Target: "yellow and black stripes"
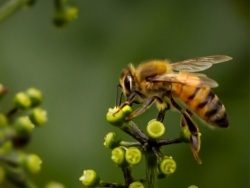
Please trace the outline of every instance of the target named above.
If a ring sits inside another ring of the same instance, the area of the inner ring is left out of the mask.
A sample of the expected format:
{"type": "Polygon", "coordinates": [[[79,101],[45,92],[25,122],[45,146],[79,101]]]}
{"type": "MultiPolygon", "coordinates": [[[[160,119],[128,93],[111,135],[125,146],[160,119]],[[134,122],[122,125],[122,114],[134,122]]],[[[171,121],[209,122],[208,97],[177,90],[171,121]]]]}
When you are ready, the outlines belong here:
{"type": "Polygon", "coordinates": [[[178,98],[182,101],[186,103],[188,107],[200,117],[211,125],[224,128],[229,126],[228,125],[228,120],[226,111],[224,106],[219,99],[212,91],[211,89],[207,87],[203,87],[201,88],[189,86],[181,84],[172,84],[172,90],[173,96],[174,96],[178,98]]]}

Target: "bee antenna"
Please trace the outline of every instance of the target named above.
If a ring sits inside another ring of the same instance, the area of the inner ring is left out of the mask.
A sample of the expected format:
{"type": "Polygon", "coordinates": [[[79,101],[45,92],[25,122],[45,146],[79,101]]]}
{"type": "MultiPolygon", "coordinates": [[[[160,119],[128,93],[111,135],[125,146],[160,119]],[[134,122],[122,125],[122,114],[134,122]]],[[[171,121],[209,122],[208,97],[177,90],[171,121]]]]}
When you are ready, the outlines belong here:
{"type": "Polygon", "coordinates": [[[119,83],[116,88],[116,99],[115,104],[116,106],[120,106],[122,101],[123,92],[122,91],[119,97],[119,90],[121,87],[121,86],[119,83]]]}

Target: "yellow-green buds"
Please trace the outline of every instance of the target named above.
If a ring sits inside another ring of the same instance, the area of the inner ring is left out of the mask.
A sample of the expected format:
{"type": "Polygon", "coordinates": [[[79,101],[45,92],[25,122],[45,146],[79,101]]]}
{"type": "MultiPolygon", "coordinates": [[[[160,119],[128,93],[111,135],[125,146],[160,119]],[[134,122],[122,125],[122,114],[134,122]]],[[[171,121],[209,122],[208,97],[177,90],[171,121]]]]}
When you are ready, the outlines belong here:
{"type": "Polygon", "coordinates": [[[25,156],[23,160],[23,164],[26,170],[32,173],[36,173],[40,171],[42,162],[43,161],[39,158],[40,157],[34,154],[30,154],[30,155],[25,156]]]}
{"type": "Polygon", "coordinates": [[[194,185],[191,185],[187,188],[198,188],[198,187],[194,185]]]}
{"type": "Polygon", "coordinates": [[[7,90],[1,83],[0,85],[0,99],[5,95],[7,94],[7,90]]]}
{"type": "Polygon", "coordinates": [[[25,117],[21,117],[18,119],[17,120],[14,125],[14,127],[18,135],[26,135],[28,134],[33,130],[34,126],[30,120],[28,116],[23,116],[25,117]]]}
{"type": "Polygon", "coordinates": [[[180,123],[181,127],[180,136],[181,141],[186,143],[190,143],[190,139],[191,133],[189,129],[183,116],[182,115],[180,123]]]}
{"type": "Polygon", "coordinates": [[[8,123],[7,117],[3,114],[0,113],[0,128],[1,128],[5,127],[8,123]]]}
{"type": "Polygon", "coordinates": [[[125,121],[126,116],[127,116],[132,112],[132,108],[128,105],[124,106],[122,109],[116,108],[118,107],[110,108],[109,109],[107,115],[106,113],[106,118],[108,122],[112,125],[117,126],[122,126],[125,121]]]}
{"type": "Polygon", "coordinates": [[[13,103],[16,108],[21,109],[28,109],[30,107],[31,103],[31,101],[29,97],[26,93],[22,92],[20,92],[16,94],[13,100],[13,103]]]}
{"type": "Polygon", "coordinates": [[[126,151],[124,147],[118,147],[114,149],[113,149],[111,153],[111,158],[113,161],[115,163],[120,166],[127,166],[127,163],[125,159],[125,155],[126,151]]]}
{"type": "Polygon", "coordinates": [[[26,92],[26,93],[29,98],[31,102],[31,105],[29,106],[34,107],[40,105],[43,99],[42,94],[40,91],[34,88],[29,88],[26,92]]]}
{"type": "Polygon", "coordinates": [[[47,112],[44,110],[40,108],[35,108],[31,113],[29,117],[30,117],[30,119],[34,125],[39,126],[43,125],[47,120],[47,112]]]}
{"type": "Polygon", "coordinates": [[[97,187],[99,185],[100,181],[100,179],[96,172],[93,170],[85,170],[84,169],[83,174],[79,179],[82,183],[84,186],[89,187],[97,187]]]}
{"type": "Polygon", "coordinates": [[[136,165],[137,164],[141,161],[142,157],[142,153],[138,148],[134,147],[131,147],[127,149],[125,154],[125,158],[128,164],[132,165],[136,165]]]}
{"type": "Polygon", "coordinates": [[[67,25],[68,25],[68,23],[74,19],[76,19],[79,11],[77,7],[72,4],[67,0],[56,0],[56,7],[55,14],[53,20],[54,24],[58,27],[63,27],[67,25]]]}
{"type": "Polygon", "coordinates": [[[23,8],[28,8],[34,5],[36,1],[37,0],[28,0],[23,6],[23,8]]]}
{"type": "Polygon", "coordinates": [[[145,187],[141,182],[137,181],[134,182],[129,185],[129,188],[145,188],[145,187]]]}
{"type": "Polygon", "coordinates": [[[11,146],[13,146],[11,141],[6,141],[1,145],[0,150],[0,154],[7,154],[11,152],[13,147],[11,146]]]}
{"type": "Polygon", "coordinates": [[[112,150],[111,155],[111,159],[118,165],[122,167],[125,166],[132,165],[136,165],[141,161],[142,157],[142,153],[138,148],[134,147],[126,148],[121,146],[112,150]]]}
{"type": "Polygon", "coordinates": [[[158,121],[155,119],[154,119],[150,121],[149,122],[146,129],[149,136],[152,138],[156,139],[162,137],[165,132],[165,127],[163,123],[159,121],[158,121]]]}
{"type": "Polygon", "coordinates": [[[117,134],[113,132],[109,132],[104,138],[105,142],[104,141],[104,146],[110,149],[114,149],[114,148],[118,147],[121,140],[117,135],[117,134]]]}
{"type": "Polygon", "coordinates": [[[53,181],[49,182],[45,187],[46,188],[65,188],[65,186],[63,184],[53,181]]]}
{"type": "Polygon", "coordinates": [[[162,160],[159,165],[159,168],[160,172],[166,175],[169,175],[175,172],[176,168],[176,162],[171,158],[173,157],[169,157],[165,156],[162,160]]]}

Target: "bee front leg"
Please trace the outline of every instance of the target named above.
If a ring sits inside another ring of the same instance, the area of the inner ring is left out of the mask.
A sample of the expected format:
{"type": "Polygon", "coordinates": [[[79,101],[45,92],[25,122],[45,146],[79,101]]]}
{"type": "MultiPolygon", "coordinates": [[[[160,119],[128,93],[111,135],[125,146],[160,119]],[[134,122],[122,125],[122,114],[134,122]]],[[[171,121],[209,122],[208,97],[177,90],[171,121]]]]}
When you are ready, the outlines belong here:
{"type": "Polygon", "coordinates": [[[126,101],[118,107],[118,109],[113,115],[117,114],[121,109],[127,105],[131,105],[133,102],[133,100],[137,94],[137,93],[138,92],[134,91],[132,92],[131,92],[129,96],[128,96],[126,101]]]}
{"type": "Polygon", "coordinates": [[[158,98],[156,97],[150,97],[152,98],[148,98],[143,105],[143,106],[137,109],[132,113],[128,116],[127,115],[126,120],[130,120],[135,117],[141,114],[146,111],[146,109],[158,98]]]}

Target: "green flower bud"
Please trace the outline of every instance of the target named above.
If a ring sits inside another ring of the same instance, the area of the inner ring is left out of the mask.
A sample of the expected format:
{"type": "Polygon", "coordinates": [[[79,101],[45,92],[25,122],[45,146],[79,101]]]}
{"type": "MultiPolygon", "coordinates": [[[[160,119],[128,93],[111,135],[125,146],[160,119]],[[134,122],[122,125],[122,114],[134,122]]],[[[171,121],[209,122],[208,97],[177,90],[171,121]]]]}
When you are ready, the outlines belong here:
{"type": "Polygon", "coordinates": [[[114,149],[114,148],[118,147],[121,140],[117,135],[117,134],[113,132],[109,132],[104,138],[105,142],[104,141],[104,146],[110,149],[114,149]]]}
{"type": "Polygon", "coordinates": [[[198,188],[198,187],[194,185],[191,185],[187,188],[198,188]]]}
{"type": "Polygon", "coordinates": [[[34,5],[36,1],[37,0],[30,0],[26,2],[23,6],[23,8],[28,8],[34,5]]]}
{"type": "Polygon", "coordinates": [[[13,103],[16,108],[21,109],[28,109],[30,107],[31,103],[30,99],[27,94],[24,93],[24,92],[20,92],[16,94],[13,100],[13,103]]]}
{"type": "Polygon", "coordinates": [[[154,119],[150,121],[149,122],[146,129],[149,136],[152,138],[156,139],[162,137],[165,132],[165,127],[163,123],[159,121],[158,121],[155,119],[154,119]]]}
{"type": "Polygon", "coordinates": [[[55,14],[53,20],[55,26],[59,27],[63,27],[67,25],[68,25],[68,23],[74,19],[76,19],[78,15],[79,9],[75,6],[66,0],[58,0],[56,5],[56,9],[55,14]]]}
{"type": "Polygon", "coordinates": [[[26,92],[26,93],[29,98],[31,102],[31,107],[34,107],[40,105],[43,99],[42,94],[40,91],[34,88],[29,88],[26,92]]]}
{"type": "Polygon", "coordinates": [[[47,112],[44,110],[40,108],[37,108],[33,109],[33,110],[29,117],[32,123],[37,126],[42,126],[47,120],[47,112]]]}
{"type": "Polygon", "coordinates": [[[8,123],[8,121],[7,117],[3,114],[0,113],[0,128],[6,127],[8,123]]]}
{"type": "Polygon", "coordinates": [[[166,155],[160,163],[159,166],[160,173],[161,171],[164,174],[169,175],[175,172],[176,168],[176,162],[171,158],[173,157],[168,157],[166,155]]]}
{"type": "Polygon", "coordinates": [[[53,181],[49,182],[45,187],[46,188],[65,188],[65,186],[63,184],[53,181]]]}
{"type": "Polygon", "coordinates": [[[129,188],[145,188],[145,187],[141,182],[137,181],[134,182],[129,185],[129,188]]]}
{"type": "Polygon", "coordinates": [[[5,179],[5,172],[4,168],[0,166],[0,185],[5,179]]]}
{"type": "Polygon", "coordinates": [[[138,148],[134,147],[131,147],[127,149],[125,154],[125,158],[128,164],[135,165],[139,163],[141,161],[142,157],[142,153],[138,148]]]}
{"type": "Polygon", "coordinates": [[[183,116],[182,116],[180,121],[181,129],[180,136],[179,136],[182,142],[189,143],[190,143],[190,139],[191,133],[183,116]]]}
{"type": "Polygon", "coordinates": [[[79,179],[82,183],[84,186],[89,187],[97,187],[99,185],[100,181],[100,179],[97,173],[93,170],[85,170],[84,169],[83,174],[79,179]]]}
{"type": "Polygon", "coordinates": [[[107,114],[106,113],[106,118],[107,120],[111,125],[118,126],[118,127],[123,125],[123,124],[126,120],[125,121],[126,116],[127,116],[132,112],[132,108],[128,105],[125,106],[121,109],[118,111],[118,108],[114,107],[113,109],[109,108],[109,110],[107,114]]]}
{"type": "Polygon", "coordinates": [[[11,141],[7,141],[3,143],[0,148],[0,154],[6,154],[10,153],[11,149],[12,151],[13,146],[11,141]]]}
{"type": "Polygon", "coordinates": [[[7,92],[7,88],[5,88],[1,83],[0,86],[0,99],[5,95],[6,95],[8,91],[7,92]]]}
{"type": "Polygon", "coordinates": [[[14,129],[15,129],[17,134],[20,135],[26,135],[30,133],[31,133],[32,129],[33,131],[34,126],[30,120],[28,116],[24,116],[26,117],[21,117],[18,119],[17,120],[14,125],[14,129]]]}
{"type": "Polygon", "coordinates": [[[38,156],[34,154],[29,154],[31,155],[26,155],[23,161],[22,161],[24,168],[28,171],[32,173],[36,173],[40,171],[41,167],[42,161],[39,156],[38,156]]]}
{"type": "Polygon", "coordinates": [[[111,158],[113,161],[115,163],[120,166],[127,166],[127,163],[125,159],[125,155],[126,151],[124,147],[118,147],[114,149],[113,149],[111,153],[111,158]]]}

